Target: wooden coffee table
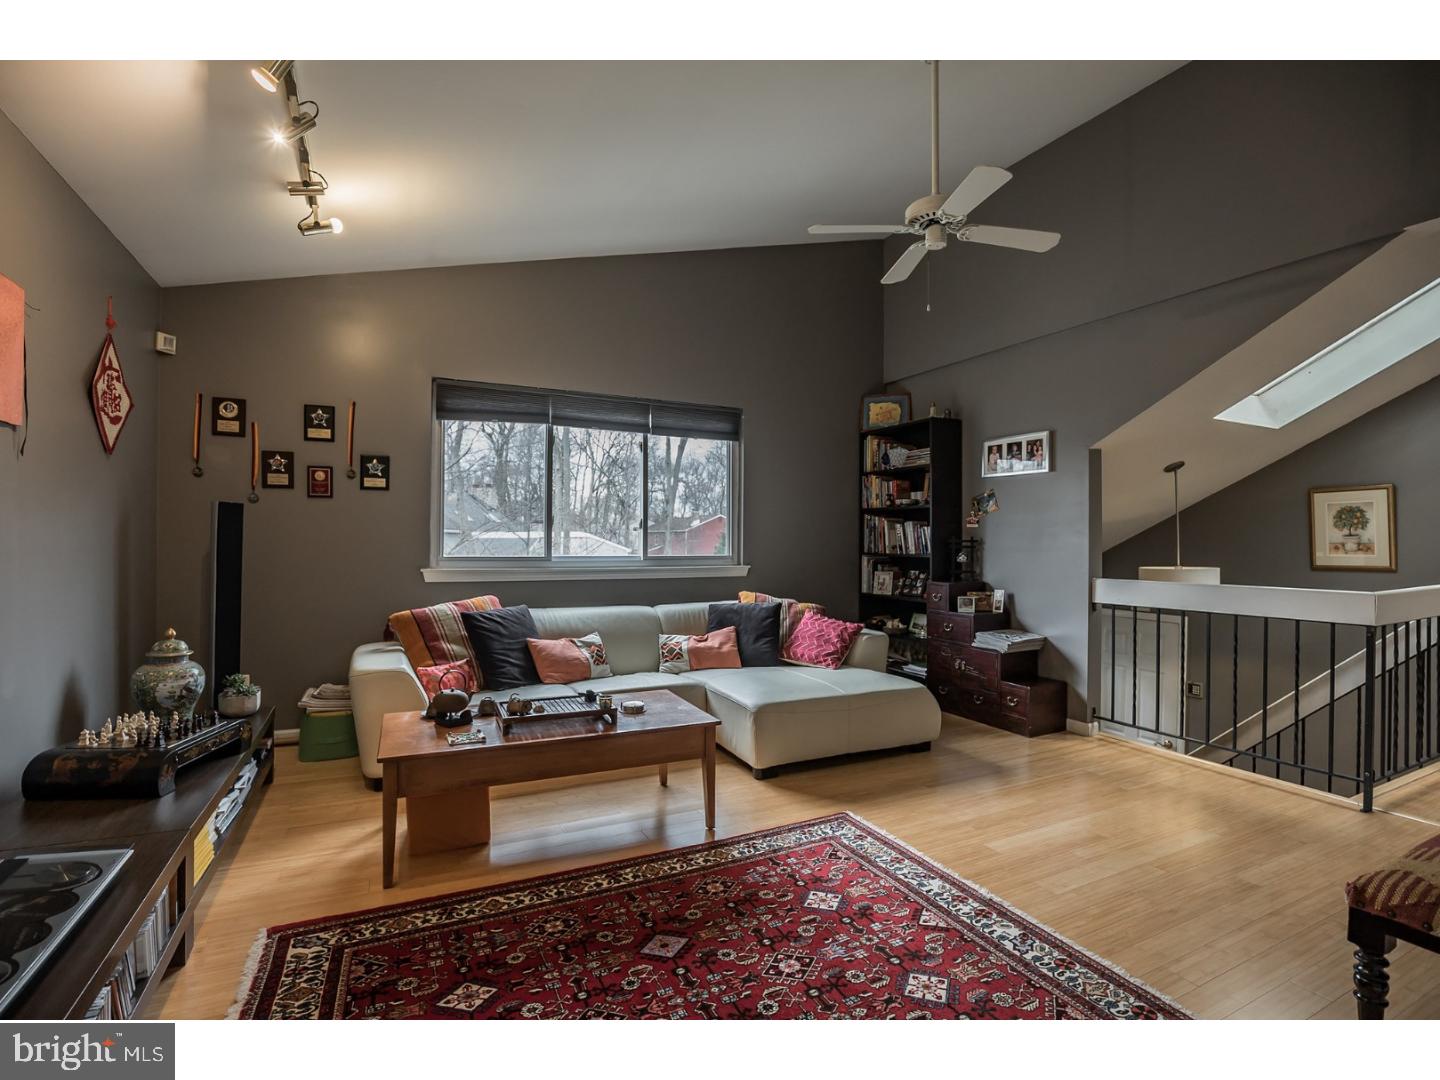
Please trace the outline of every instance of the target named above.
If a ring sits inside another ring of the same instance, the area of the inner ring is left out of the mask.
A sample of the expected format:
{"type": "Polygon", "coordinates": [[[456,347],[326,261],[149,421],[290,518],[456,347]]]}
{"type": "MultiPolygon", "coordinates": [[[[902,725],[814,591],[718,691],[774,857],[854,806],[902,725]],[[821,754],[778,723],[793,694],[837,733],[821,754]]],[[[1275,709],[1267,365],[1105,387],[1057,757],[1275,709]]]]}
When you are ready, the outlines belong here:
{"type": "MultiPolygon", "coordinates": [[[[667,690],[617,694],[619,700],[644,700],[647,712],[637,716],[621,715],[613,726],[593,718],[542,717],[518,720],[506,736],[495,718],[477,720],[473,729],[485,733],[486,743],[451,747],[445,739],[450,731],[422,718],[421,712],[389,713],[382,718],[378,758],[383,767],[383,884],[387,888],[394,884],[397,801],[406,797],[407,835],[412,854],[485,844],[490,841],[490,786],[652,765],[659,766],[660,784],[668,784],[668,763],[698,758],[702,763],[706,830],[713,830],[715,821],[715,730],[720,721],[667,690]]],[[[565,694],[557,685],[555,697],[565,694]]]]}

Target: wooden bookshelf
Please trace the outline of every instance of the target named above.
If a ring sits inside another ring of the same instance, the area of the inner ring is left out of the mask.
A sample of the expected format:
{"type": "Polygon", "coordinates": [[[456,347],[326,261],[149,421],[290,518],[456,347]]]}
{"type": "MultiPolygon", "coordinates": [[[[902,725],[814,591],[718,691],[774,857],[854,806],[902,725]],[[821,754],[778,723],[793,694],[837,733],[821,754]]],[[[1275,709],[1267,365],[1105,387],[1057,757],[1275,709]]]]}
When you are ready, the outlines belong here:
{"type": "MultiPolygon", "coordinates": [[[[925,611],[924,589],[926,581],[949,579],[950,541],[960,537],[963,527],[961,422],[957,419],[923,417],[896,426],[860,431],[860,504],[859,527],[861,558],[858,606],[862,623],[878,616],[894,616],[908,624],[912,615],[925,611]],[[930,451],[928,463],[875,468],[876,447],[884,444],[872,440],[930,451]],[[873,590],[873,570],[892,566],[897,584],[908,571],[923,575],[918,593],[882,595],[873,590]],[[885,505],[886,485],[894,482],[911,492],[929,492],[921,501],[885,505]],[[908,540],[900,545],[911,550],[886,550],[897,546],[887,536],[885,522],[897,522],[908,540]],[[922,526],[926,537],[923,545],[913,542],[922,526]],[[877,536],[886,536],[884,544],[876,544],[877,536]]],[[[892,635],[892,646],[924,664],[926,655],[925,640],[906,633],[892,635]]]]}

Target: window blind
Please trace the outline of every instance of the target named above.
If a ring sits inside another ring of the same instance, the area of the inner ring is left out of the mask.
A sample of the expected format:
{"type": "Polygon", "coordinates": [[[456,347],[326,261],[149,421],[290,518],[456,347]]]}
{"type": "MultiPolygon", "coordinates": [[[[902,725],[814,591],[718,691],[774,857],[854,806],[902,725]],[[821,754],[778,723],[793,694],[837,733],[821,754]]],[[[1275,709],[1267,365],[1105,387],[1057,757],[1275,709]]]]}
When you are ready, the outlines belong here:
{"type": "Polygon", "coordinates": [[[434,386],[435,417],[442,420],[492,421],[535,423],[632,431],[664,436],[736,441],[740,440],[742,411],[727,407],[654,401],[606,395],[596,395],[451,380],[436,380],[434,386]]]}

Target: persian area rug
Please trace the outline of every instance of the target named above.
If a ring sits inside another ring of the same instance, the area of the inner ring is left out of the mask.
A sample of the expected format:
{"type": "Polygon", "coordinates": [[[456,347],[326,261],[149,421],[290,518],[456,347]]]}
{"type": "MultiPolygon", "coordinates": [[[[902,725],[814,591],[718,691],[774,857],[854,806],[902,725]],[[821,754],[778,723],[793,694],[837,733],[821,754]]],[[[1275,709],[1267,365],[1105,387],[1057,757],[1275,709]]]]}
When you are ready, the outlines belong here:
{"type": "Polygon", "coordinates": [[[1188,1018],[1178,1005],[948,872],[857,817],[840,814],[702,845],[454,894],[268,929],[258,937],[233,1016],[249,1019],[714,1018],[1188,1018]]]}

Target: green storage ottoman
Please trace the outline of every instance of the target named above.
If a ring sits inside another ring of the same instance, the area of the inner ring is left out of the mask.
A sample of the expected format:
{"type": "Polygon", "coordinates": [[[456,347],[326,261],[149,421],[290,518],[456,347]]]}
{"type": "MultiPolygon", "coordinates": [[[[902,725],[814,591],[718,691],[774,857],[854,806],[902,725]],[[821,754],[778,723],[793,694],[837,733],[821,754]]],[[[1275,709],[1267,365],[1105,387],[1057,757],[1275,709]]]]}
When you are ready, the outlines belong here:
{"type": "Polygon", "coordinates": [[[348,711],[308,712],[302,720],[299,741],[299,761],[310,762],[358,757],[358,746],[353,715],[348,711]]]}

